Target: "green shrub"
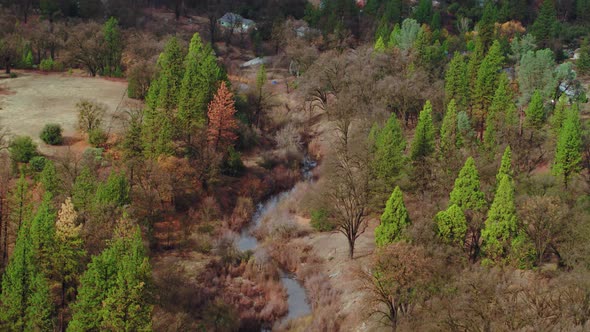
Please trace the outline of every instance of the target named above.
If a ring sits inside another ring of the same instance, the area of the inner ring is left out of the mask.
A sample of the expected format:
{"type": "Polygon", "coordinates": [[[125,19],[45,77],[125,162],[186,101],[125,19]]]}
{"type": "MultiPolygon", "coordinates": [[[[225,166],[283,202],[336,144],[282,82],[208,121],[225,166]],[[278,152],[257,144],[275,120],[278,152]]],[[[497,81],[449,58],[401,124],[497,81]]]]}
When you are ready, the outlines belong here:
{"type": "Polygon", "coordinates": [[[54,68],[55,63],[54,63],[53,59],[49,58],[47,59],[45,59],[41,60],[41,62],[39,66],[40,70],[45,71],[52,71],[54,68]]]}
{"type": "Polygon", "coordinates": [[[92,146],[96,147],[105,144],[107,140],[108,136],[106,132],[101,128],[96,128],[89,131],[88,135],[88,141],[92,146]]]}
{"type": "Polygon", "coordinates": [[[62,131],[63,131],[60,125],[58,124],[46,124],[42,131],[40,135],[41,140],[47,144],[54,145],[58,145],[62,143],[63,142],[62,131]]]}
{"type": "Polygon", "coordinates": [[[330,222],[329,217],[329,212],[323,208],[311,211],[311,225],[315,230],[320,231],[331,231],[335,228],[334,224],[330,222]]]}
{"type": "Polygon", "coordinates": [[[18,76],[16,73],[12,72],[10,74],[10,78],[17,78],[18,76]]]}
{"type": "Polygon", "coordinates": [[[27,136],[18,136],[12,140],[9,146],[9,150],[12,160],[16,162],[28,163],[34,156],[38,155],[37,150],[37,146],[33,142],[31,138],[27,136]]]}
{"type": "Polygon", "coordinates": [[[233,176],[239,176],[244,170],[244,165],[241,159],[241,154],[232,147],[228,150],[228,154],[224,162],[222,169],[223,174],[233,176]]]}
{"type": "Polygon", "coordinates": [[[33,62],[33,56],[31,50],[28,50],[24,56],[22,62],[23,68],[28,69],[32,68],[34,63],[33,62]]]}
{"type": "Polygon", "coordinates": [[[40,172],[43,171],[44,168],[47,161],[47,160],[45,157],[41,156],[35,156],[30,159],[30,165],[32,170],[36,172],[40,172]]]}

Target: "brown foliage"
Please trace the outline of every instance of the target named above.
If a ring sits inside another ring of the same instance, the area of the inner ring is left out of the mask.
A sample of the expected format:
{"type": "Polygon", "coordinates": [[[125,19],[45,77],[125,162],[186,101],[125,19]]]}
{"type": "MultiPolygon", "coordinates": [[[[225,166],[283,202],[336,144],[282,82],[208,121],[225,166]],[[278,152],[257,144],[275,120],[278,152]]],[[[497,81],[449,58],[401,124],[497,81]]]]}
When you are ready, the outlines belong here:
{"type": "Polygon", "coordinates": [[[233,94],[228,89],[225,82],[222,82],[218,90],[210,104],[208,109],[209,127],[208,132],[209,144],[217,151],[226,151],[229,147],[233,145],[237,138],[236,132],[238,128],[238,124],[236,119],[234,116],[236,112],[234,104],[233,94]]]}

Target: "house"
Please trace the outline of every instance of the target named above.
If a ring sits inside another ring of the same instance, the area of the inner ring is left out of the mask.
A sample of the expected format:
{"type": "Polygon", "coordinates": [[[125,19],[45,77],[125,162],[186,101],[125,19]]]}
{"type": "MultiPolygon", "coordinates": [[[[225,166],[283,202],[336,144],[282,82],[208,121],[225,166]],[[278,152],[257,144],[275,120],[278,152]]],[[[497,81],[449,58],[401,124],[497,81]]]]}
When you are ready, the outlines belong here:
{"type": "Polygon", "coordinates": [[[249,32],[250,30],[255,29],[255,22],[251,20],[245,18],[240,15],[234,13],[228,12],[221,17],[218,21],[219,25],[224,28],[229,29],[234,29],[236,32],[243,33],[249,32]]]}

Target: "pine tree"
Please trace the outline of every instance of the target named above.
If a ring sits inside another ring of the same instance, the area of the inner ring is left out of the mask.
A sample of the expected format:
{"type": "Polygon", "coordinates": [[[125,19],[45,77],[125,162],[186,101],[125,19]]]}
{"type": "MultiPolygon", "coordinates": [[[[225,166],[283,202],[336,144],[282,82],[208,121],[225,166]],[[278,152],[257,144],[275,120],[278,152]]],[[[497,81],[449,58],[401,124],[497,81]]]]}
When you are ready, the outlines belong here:
{"type": "Polygon", "coordinates": [[[557,31],[559,22],[558,23],[556,12],[555,5],[553,0],[543,0],[537,18],[532,26],[531,31],[535,37],[541,48],[545,48],[548,46],[549,42],[554,36],[557,31]]]}
{"type": "Polygon", "coordinates": [[[480,191],[480,186],[479,175],[473,158],[469,156],[454,183],[454,187],[450,194],[450,203],[459,206],[464,211],[470,210],[479,211],[486,207],[486,203],[484,193],[480,191]]]}
{"type": "Polygon", "coordinates": [[[459,52],[455,52],[454,56],[450,62],[447,70],[445,74],[445,96],[447,101],[454,99],[460,109],[465,109],[467,106],[467,100],[469,93],[469,83],[467,79],[467,65],[464,60],[464,57],[459,52]]]}
{"type": "MultiPolygon", "coordinates": [[[[584,38],[581,45],[579,55],[579,57],[576,61],[576,67],[581,74],[586,74],[590,73],[590,47],[589,43],[588,38],[584,38]]],[[[584,0],[588,2],[590,6],[590,0],[584,0]]]]}
{"type": "Polygon", "coordinates": [[[559,99],[553,111],[553,113],[550,119],[550,123],[554,134],[558,137],[563,124],[567,114],[567,96],[564,94],[562,94],[559,99]]]}
{"type": "Polygon", "coordinates": [[[431,155],[434,150],[434,128],[432,120],[432,106],[430,101],[426,101],[423,109],[420,113],[413,140],[411,150],[411,156],[412,160],[417,161],[422,160],[431,155]]]}
{"type": "Polygon", "coordinates": [[[77,176],[72,189],[72,201],[77,211],[87,212],[91,208],[94,197],[96,190],[96,180],[90,169],[88,167],[84,167],[79,175],[77,176]]]}
{"type": "Polygon", "coordinates": [[[98,185],[94,199],[94,204],[100,206],[108,206],[121,207],[130,203],[129,190],[130,190],[129,185],[124,173],[111,172],[106,182],[98,185]]]}
{"type": "Polygon", "coordinates": [[[103,62],[102,74],[106,76],[121,76],[121,59],[123,48],[121,33],[118,27],[118,20],[112,16],[103,26],[103,31],[105,52],[103,62]]]}
{"type": "Polygon", "coordinates": [[[498,85],[489,108],[489,112],[493,117],[496,123],[500,122],[505,125],[499,128],[514,126],[517,124],[516,106],[514,102],[514,94],[509,81],[508,77],[504,72],[498,76],[498,85]]]}
{"type": "Polygon", "coordinates": [[[434,217],[437,225],[437,233],[445,243],[457,245],[462,248],[465,241],[465,237],[467,232],[467,221],[463,211],[457,204],[452,204],[447,210],[441,211],[434,217]]]}
{"type": "Polygon", "coordinates": [[[64,325],[63,317],[69,303],[68,299],[73,297],[79,281],[79,277],[82,271],[82,260],[86,253],[83,249],[83,244],[80,235],[81,225],[76,225],[77,214],[69,197],[61,206],[55,226],[55,238],[56,248],[53,257],[53,263],[55,270],[56,278],[60,284],[60,326],[64,325]]]}
{"type": "Polygon", "coordinates": [[[390,48],[396,47],[399,46],[399,42],[401,33],[401,29],[399,24],[396,24],[393,29],[390,35],[389,36],[387,47],[390,48]]]}
{"type": "Polygon", "coordinates": [[[48,281],[42,273],[36,273],[31,276],[30,287],[30,295],[27,301],[25,331],[53,331],[55,326],[54,313],[54,306],[49,288],[48,281]]]}
{"type": "Polygon", "coordinates": [[[35,216],[30,223],[30,233],[32,244],[32,248],[36,262],[39,262],[40,271],[47,275],[51,272],[51,258],[54,251],[55,222],[56,216],[52,206],[52,198],[50,193],[46,193],[41,203],[38,208],[35,216]]]}
{"type": "Polygon", "coordinates": [[[172,110],[176,108],[179,102],[179,97],[184,70],[184,55],[181,47],[176,37],[172,37],[167,43],[163,52],[158,59],[158,67],[159,71],[155,79],[151,82],[146,99],[146,108],[144,111],[144,118],[142,130],[142,141],[146,157],[150,158],[154,158],[161,154],[170,154],[172,149],[171,145],[175,134],[174,127],[174,115],[172,110]]]}
{"type": "Polygon", "coordinates": [[[513,174],[512,167],[511,150],[510,146],[507,146],[503,154],[501,161],[500,167],[496,177],[497,184],[499,184],[501,180],[504,176],[506,176],[510,179],[512,179],[513,174]]]}
{"type": "Polygon", "coordinates": [[[30,218],[32,214],[32,210],[31,203],[32,199],[27,180],[24,175],[24,173],[21,173],[20,177],[16,184],[16,187],[10,192],[9,201],[9,209],[10,213],[9,218],[13,225],[16,226],[17,230],[18,231],[23,223],[30,218]]]}
{"type": "Polygon", "coordinates": [[[58,195],[60,191],[60,180],[58,179],[57,172],[55,166],[53,162],[49,160],[47,160],[43,169],[40,175],[39,181],[45,191],[49,193],[54,197],[58,195]]]}
{"type": "Polygon", "coordinates": [[[236,112],[233,95],[224,82],[222,82],[214,98],[209,105],[208,113],[209,121],[208,137],[210,143],[216,151],[225,151],[231,146],[232,146],[237,138],[236,131],[238,127],[237,121],[234,116],[236,112]]]}
{"type": "Polygon", "coordinates": [[[555,175],[559,175],[563,177],[563,182],[566,189],[567,189],[569,181],[572,175],[580,171],[581,167],[580,165],[582,158],[581,152],[582,146],[581,129],[579,112],[577,107],[572,107],[567,113],[566,118],[560,131],[556,148],[555,159],[552,170],[555,175]]]}
{"type": "Polygon", "coordinates": [[[485,226],[482,232],[483,246],[482,246],[487,257],[496,261],[501,258],[506,256],[510,249],[513,238],[517,235],[517,220],[516,209],[514,199],[514,187],[513,182],[507,175],[501,179],[491,207],[488,213],[488,217],[485,222],[485,226]]]}
{"type": "Polygon", "coordinates": [[[472,100],[473,113],[476,121],[479,127],[480,134],[483,134],[483,128],[487,113],[498,85],[498,72],[501,70],[504,59],[502,53],[500,44],[496,39],[490,48],[488,53],[482,62],[478,70],[477,77],[475,84],[474,94],[472,100]]]}
{"type": "Polygon", "coordinates": [[[454,98],[448,103],[447,111],[444,116],[440,131],[440,147],[441,157],[444,158],[450,154],[457,149],[457,140],[458,136],[457,129],[457,113],[454,98]]]}
{"type": "Polygon", "coordinates": [[[403,135],[402,128],[394,112],[389,118],[384,128],[379,131],[375,136],[375,154],[373,166],[378,180],[387,184],[393,183],[394,179],[399,175],[404,165],[404,153],[406,146],[406,142],[403,135]]]}
{"type": "Polygon", "coordinates": [[[414,13],[414,17],[418,22],[422,24],[429,24],[432,18],[432,1],[430,0],[420,0],[416,9],[414,13]]]}
{"type": "Polygon", "coordinates": [[[483,148],[490,158],[493,158],[495,155],[497,147],[497,135],[496,126],[492,114],[488,114],[486,118],[485,125],[485,129],[483,135],[483,148]]]}
{"type": "Polygon", "coordinates": [[[471,52],[467,66],[467,79],[469,87],[468,104],[473,105],[472,100],[475,93],[475,89],[478,76],[478,72],[485,55],[484,50],[484,46],[481,39],[477,38],[475,42],[475,49],[471,52]]]}
{"type": "Polygon", "coordinates": [[[2,280],[2,294],[0,294],[0,326],[3,330],[14,331],[53,331],[53,306],[46,280],[39,267],[41,262],[35,257],[35,242],[31,235],[32,229],[30,220],[25,220],[19,230],[13,253],[2,280]]]}
{"type": "Polygon", "coordinates": [[[411,223],[408,212],[405,206],[401,189],[397,185],[396,187],[388,200],[386,204],[385,209],[381,217],[379,226],[375,230],[375,241],[378,246],[384,246],[390,243],[400,241],[403,237],[403,233],[407,226],[411,223]]]}
{"type": "Polygon", "coordinates": [[[538,130],[543,126],[545,119],[545,113],[543,99],[540,92],[536,89],[531,98],[530,102],[525,111],[526,116],[527,124],[533,128],[538,130]]]}
{"type": "Polygon", "coordinates": [[[103,303],[103,307],[100,312],[102,316],[102,328],[115,331],[151,331],[151,313],[152,311],[150,287],[151,283],[151,269],[148,258],[145,253],[139,228],[137,228],[133,237],[130,239],[128,253],[122,258],[116,280],[114,286],[103,303]]]}
{"type": "Polygon", "coordinates": [[[185,61],[185,71],[181,86],[179,97],[178,117],[179,123],[184,135],[189,139],[194,130],[205,125],[207,120],[206,113],[208,104],[212,98],[218,86],[218,82],[224,78],[222,70],[218,65],[214,53],[210,46],[204,46],[198,33],[195,33],[192,38],[185,61]]]}
{"type": "Polygon", "coordinates": [[[376,42],[374,46],[374,50],[377,52],[381,52],[379,53],[385,52],[386,49],[385,44],[382,37],[379,37],[376,42]]]}
{"type": "Polygon", "coordinates": [[[151,314],[152,310],[150,288],[150,280],[151,270],[144,250],[139,228],[131,226],[128,221],[121,221],[115,233],[115,237],[104,251],[99,256],[94,256],[86,271],[81,278],[81,284],[76,301],[72,306],[73,316],[67,331],[109,330],[124,331],[151,331],[151,314]]]}
{"type": "Polygon", "coordinates": [[[489,48],[493,40],[494,36],[495,24],[497,21],[498,12],[496,7],[494,1],[486,1],[483,13],[481,20],[477,23],[478,36],[481,40],[485,49],[489,48]]]}

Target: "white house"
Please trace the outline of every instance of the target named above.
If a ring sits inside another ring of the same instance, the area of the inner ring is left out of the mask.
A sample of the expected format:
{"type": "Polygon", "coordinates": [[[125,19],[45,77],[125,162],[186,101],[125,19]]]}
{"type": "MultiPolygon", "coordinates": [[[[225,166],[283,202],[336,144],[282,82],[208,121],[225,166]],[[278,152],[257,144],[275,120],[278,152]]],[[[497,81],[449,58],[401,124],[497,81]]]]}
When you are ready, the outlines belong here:
{"type": "Polygon", "coordinates": [[[243,33],[249,32],[251,29],[255,29],[255,22],[251,20],[245,18],[240,15],[234,13],[228,12],[221,17],[218,21],[219,25],[224,28],[229,29],[234,29],[236,32],[243,33]]]}

